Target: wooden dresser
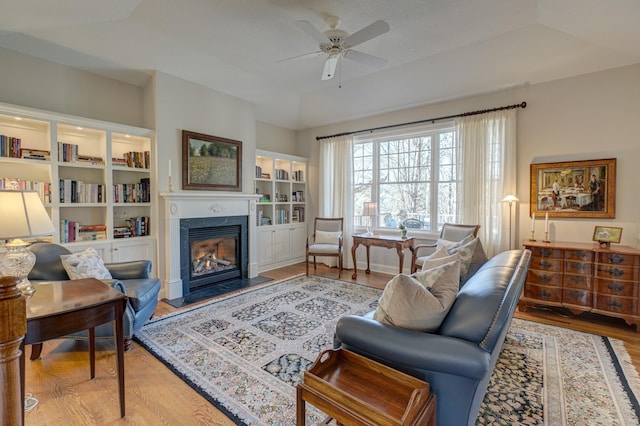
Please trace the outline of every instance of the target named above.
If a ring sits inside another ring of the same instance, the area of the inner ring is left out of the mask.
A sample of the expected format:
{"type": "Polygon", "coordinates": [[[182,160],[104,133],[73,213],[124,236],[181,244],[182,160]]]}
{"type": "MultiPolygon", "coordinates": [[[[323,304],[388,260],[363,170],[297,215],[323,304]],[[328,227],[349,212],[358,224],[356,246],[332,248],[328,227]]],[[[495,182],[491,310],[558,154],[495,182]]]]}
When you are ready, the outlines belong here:
{"type": "Polygon", "coordinates": [[[640,330],[640,293],[639,289],[640,251],[627,246],[614,246],[606,248],[594,243],[548,242],[525,241],[524,247],[532,251],[531,263],[524,290],[518,306],[524,310],[529,306],[541,305],[563,307],[575,314],[590,312],[624,319],[630,325],[636,325],[636,331],[640,330]]]}

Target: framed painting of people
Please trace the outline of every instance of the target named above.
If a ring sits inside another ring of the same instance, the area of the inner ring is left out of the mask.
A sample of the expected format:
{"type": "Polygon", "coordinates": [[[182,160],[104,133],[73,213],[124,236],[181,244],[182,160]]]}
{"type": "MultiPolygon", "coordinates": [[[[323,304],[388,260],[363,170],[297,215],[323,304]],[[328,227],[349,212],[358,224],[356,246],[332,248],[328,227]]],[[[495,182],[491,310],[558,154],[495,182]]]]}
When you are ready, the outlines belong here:
{"type": "Polygon", "coordinates": [[[547,214],[551,217],[615,218],[616,158],[610,159],[531,164],[530,171],[531,190],[530,197],[530,214],[547,214]]]}
{"type": "Polygon", "coordinates": [[[182,187],[186,190],[211,190],[242,191],[241,179],[242,159],[242,142],[204,134],[183,130],[182,134],[183,162],[182,187]]]}

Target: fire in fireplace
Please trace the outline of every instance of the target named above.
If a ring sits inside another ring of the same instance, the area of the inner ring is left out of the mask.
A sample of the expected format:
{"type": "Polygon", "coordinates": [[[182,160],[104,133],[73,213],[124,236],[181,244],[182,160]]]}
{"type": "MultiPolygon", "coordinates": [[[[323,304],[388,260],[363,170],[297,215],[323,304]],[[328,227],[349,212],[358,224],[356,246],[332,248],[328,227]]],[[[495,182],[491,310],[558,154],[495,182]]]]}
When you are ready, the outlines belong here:
{"type": "Polygon", "coordinates": [[[231,217],[221,217],[186,219],[181,219],[180,223],[181,245],[181,278],[183,282],[183,295],[218,284],[224,283],[248,277],[248,220],[246,216],[233,216],[231,217]]]}

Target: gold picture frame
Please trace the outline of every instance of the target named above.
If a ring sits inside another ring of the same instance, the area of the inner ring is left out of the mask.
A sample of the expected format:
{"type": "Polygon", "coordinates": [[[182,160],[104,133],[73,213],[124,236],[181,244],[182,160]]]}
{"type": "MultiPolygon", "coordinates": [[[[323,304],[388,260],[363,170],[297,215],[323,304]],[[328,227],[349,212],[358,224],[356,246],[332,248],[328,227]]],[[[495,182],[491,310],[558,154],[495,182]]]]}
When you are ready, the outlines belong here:
{"type": "Polygon", "coordinates": [[[601,245],[605,245],[608,246],[612,243],[620,243],[621,239],[622,229],[624,228],[619,227],[595,226],[593,235],[592,240],[597,242],[601,245]]]}
{"type": "Polygon", "coordinates": [[[204,134],[182,130],[182,149],[183,153],[182,162],[182,187],[186,190],[215,190],[242,191],[241,173],[242,165],[242,142],[204,134]]]}
{"type": "Polygon", "coordinates": [[[542,215],[547,213],[551,217],[592,218],[615,218],[616,162],[615,158],[609,159],[533,164],[530,164],[530,214],[542,215]]]}

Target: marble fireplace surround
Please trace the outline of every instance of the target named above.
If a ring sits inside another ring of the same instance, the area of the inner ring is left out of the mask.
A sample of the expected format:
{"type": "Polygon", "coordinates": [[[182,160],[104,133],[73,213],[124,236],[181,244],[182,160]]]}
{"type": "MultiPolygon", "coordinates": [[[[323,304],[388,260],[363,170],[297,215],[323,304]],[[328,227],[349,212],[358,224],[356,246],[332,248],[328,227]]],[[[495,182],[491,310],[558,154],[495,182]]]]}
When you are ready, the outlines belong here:
{"type": "Polygon", "coordinates": [[[257,248],[256,210],[256,203],[261,195],[243,193],[193,192],[172,192],[170,193],[161,193],[160,196],[163,201],[163,231],[164,241],[159,252],[160,259],[164,260],[158,269],[162,271],[163,297],[167,299],[175,299],[183,296],[183,284],[181,279],[180,260],[180,219],[187,219],[235,216],[248,216],[248,278],[258,277],[257,248]]]}

